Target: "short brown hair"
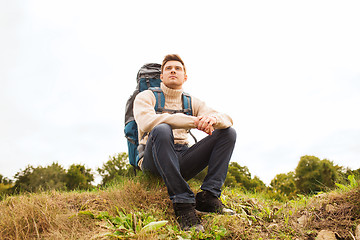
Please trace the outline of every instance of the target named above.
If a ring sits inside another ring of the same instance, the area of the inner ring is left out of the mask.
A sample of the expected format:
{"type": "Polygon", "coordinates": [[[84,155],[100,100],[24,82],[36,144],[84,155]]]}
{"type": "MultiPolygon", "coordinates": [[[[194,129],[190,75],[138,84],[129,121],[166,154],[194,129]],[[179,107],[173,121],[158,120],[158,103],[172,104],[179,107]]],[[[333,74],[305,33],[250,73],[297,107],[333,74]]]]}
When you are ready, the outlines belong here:
{"type": "Polygon", "coordinates": [[[169,54],[165,56],[163,61],[162,63],[161,72],[163,72],[163,69],[165,65],[168,61],[178,61],[183,65],[184,71],[186,74],[186,69],[183,61],[180,57],[179,55],[175,54],[169,54]]]}

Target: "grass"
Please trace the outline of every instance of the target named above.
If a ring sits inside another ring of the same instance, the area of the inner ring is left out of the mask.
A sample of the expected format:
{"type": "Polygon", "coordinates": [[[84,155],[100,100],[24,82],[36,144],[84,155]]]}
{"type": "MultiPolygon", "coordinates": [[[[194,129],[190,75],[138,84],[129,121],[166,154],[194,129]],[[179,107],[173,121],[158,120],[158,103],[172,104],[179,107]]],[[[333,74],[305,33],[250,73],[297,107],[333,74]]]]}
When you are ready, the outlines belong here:
{"type": "MultiPolygon", "coordinates": [[[[200,216],[206,231],[202,233],[181,231],[174,217],[171,203],[168,198],[166,189],[161,181],[140,177],[130,179],[125,179],[103,189],[79,192],[80,191],[66,192],[52,191],[35,194],[24,194],[17,196],[7,197],[0,202],[0,239],[121,239],[125,238],[132,239],[315,239],[316,235],[320,230],[325,229],[336,231],[344,239],[352,239],[356,225],[360,222],[360,207],[358,203],[360,196],[360,190],[357,185],[339,188],[339,190],[311,197],[299,196],[298,199],[286,202],[280,202],[272,200],[263,193],[247,193],[235,188],[225,188],[222,197],[222,201],[237,212],[236,216],[209,214],[200,216]],[[300,224],[298,219],[303,216],[307,220],[300,224]]],[[[191,189],[198,191],[200,185],[195,182],[190,182],[191,189]]]]}

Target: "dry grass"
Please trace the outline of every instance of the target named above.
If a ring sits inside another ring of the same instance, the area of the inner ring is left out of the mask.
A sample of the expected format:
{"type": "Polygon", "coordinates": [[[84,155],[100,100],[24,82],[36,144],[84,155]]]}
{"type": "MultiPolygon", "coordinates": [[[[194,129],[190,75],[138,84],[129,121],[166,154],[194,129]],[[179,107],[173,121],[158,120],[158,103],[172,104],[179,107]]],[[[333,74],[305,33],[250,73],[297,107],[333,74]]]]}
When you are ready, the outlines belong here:
{"type": "Polygon", "coordinates": [[[109,188],[105,190],[101,190],[89,192],[59,192],[55,191],[36,194],[27,194],[18,196],[8,197],[0,203],[0,239],[90,239],[95,236],[104,232],[104,228],[98,225],[96,221],[86,216],[76,215],[81,211],[91,211],[95,213],[103,211],[107,211],[111,214],[115,214],[116,207],[129,212],[133,209],[138,209],[143,208],[158,214],[168,214],[170,203],[167,199],[167,193],[163,186],[153,186],[149,191],[138,182],[128,180],[120,186],[109,188]]]}

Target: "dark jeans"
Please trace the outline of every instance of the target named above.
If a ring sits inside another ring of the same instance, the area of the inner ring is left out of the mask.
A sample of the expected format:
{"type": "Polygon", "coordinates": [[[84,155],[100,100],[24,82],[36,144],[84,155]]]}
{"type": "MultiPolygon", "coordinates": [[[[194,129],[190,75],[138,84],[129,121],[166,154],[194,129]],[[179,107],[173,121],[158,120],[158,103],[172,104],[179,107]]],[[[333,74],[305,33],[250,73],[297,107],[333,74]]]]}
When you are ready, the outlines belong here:
{"type": "Polygon", "coordinates": [[[184,145],[178,145],[174,144],[174,139],[172,129],[169,124],[160,124],[151,131],[144,153],[144,159],[142,164],[142,168],[145,173],[149,171],[162,177],[166,185],[171,200],[175,203],[195,203],[194,195],[186,181],[192,178],[208,166],[208,172],[200,189],[209,191],[215,196],[220,197],[221,193],[221,188],[225,180],[227,174],[229,162],[233,151],[236,139],[236,133],[233,128],[221,129],[215,130],[212,135],[206,137],[191,147],[184,145]]]}

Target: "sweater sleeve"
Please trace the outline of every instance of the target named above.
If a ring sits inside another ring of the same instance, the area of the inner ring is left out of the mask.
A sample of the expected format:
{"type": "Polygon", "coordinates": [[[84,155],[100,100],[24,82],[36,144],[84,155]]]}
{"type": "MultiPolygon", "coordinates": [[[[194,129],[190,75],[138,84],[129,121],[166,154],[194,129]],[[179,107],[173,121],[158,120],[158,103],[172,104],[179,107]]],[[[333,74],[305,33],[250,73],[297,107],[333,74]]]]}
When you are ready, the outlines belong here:
{"type": "Polygon", "coordinates": [[[178,113],[174,114],[165,113],[157,114],[154,109],[155,103],[156,105],[156,100],[154,95],[151,90],[147,90],[138,94],[136,98],[135,97],[133,112],[134,110],[134,117],[137,123],[139,128],[144,132],[150,132],[153,128],[159,124],[163,123],[167,123],[174,129],[190,129],[195,127],[194,122],[196,117],[186,115],[182,113],[178,113]]]}
{"type": "Polygon", "coordinates": [[[193,106],[194,116],[212,116],[216,118],[217,122],[214,126],[215,129],[222,129],[227,128],[233,125],[233,121],[231,117],[225,113],[221,113],[209,107],[202,101],[194,97],[192,97],[193,101],[193,106]]]}

